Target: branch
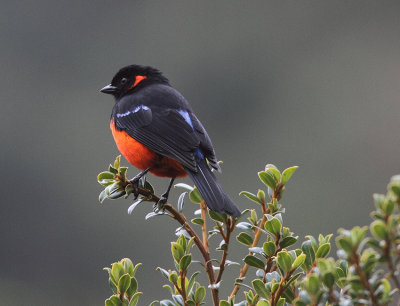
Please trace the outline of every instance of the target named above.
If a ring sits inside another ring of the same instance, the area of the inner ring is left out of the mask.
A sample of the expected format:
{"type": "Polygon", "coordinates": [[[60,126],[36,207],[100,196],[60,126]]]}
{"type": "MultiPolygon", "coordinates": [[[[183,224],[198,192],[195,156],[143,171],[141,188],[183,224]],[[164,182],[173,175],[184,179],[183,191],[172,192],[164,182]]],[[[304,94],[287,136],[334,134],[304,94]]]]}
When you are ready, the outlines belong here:
{"type": "Polygon", "coordinates": [[[202,230],[203,244],[207,252],[209,252],[209,246],[207,230],[206,221],[207,211],[207,207],[204,200],[203,199],[200,203],[201,211],[201,217],[203,220],[202,230]]]}
{"type": "Polygon", "coordinates": [[[220,283],[225,267],[225,265],[228,254],[229,243],[231,234],[233,231],[235,227],[235,220],[234,220],[229,217],[228,217],[225,224],[226,228],[226,233],[225,235],[222,228],[220,228],[220,230],[221,234],[227,246],[225,250],[223,250],[223,253],[221,261],[219,267],[220,267],[216,282],[216,283],[220,283]]]}
{"type": "Polygon", "coordinates": [[[370,285],[368,281],[368,279],[362,269],[359,261],[360,259],[358,254],[354,250],[353,257],[353,264],[356,272],[359,277],[361,282],[363,286],[369,293],[372,304],[373,305],[380,305],[377,300],[374,294],[374,292],[370,285]]]}
{"type": "MultiPolygon", "coordinates": [[[[252,245],[249,247],[252,248],[257,247],[259,241],[261,237],[262,231],[256,228],[254,238],[252,245]]],[[[268,214],[270,211],[266,208],[265,203],[263,203],[262,208],[263,212],[263,216],[259,227],[263,229],[267,220],[265,214],[268,214]]],[[[240,278],[246,277],[245,276],[249,267],[246,263],[241,270],[239,277],[240,278]]],[[[233,290],[230,295],[230,298],[233,298],[237,293],[240,288],[240,285],[235,285],[235,286],[233,290]]],[[[253,252],[250,251],[248,255],[253,255],[253,252]]]]}
{"type": "MultiPolygon", "coordinates": [[[[197,234],[190,225],[187,221],[184,215],[178,212],[169,202],[164,205],[164,209],[169,212],[169,215],[174,219],[187,231],[190,236],[194,238],[194,242],[197,247],[202,255],[205,263],[205,269],[208,276],[211,287],[211,291],[214,305],[219,305],[219,296],[218,289],[212,287],[215,285],[215,277],[209,252],[208,251],[197,234]]],[[[147,201],[157,203],[160,198],[147,190],[143,188],[139,188],[139,194],[146,197],[147,201]]],[[[133,184],[128,181],[127,184],[133,184]]]]}

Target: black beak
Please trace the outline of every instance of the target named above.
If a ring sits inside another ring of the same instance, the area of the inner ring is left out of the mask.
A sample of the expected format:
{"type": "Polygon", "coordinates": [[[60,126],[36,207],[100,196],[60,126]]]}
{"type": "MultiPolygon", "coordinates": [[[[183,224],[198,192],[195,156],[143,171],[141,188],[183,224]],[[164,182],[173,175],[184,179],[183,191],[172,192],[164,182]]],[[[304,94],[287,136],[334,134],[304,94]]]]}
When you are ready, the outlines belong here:
{"type": "Polygon", "coordinates": [[[99,91],[106,94],[112,94],[116,93],[117,89],[118,88],[114,86],[110,84],[106,86],[99,91]]]}

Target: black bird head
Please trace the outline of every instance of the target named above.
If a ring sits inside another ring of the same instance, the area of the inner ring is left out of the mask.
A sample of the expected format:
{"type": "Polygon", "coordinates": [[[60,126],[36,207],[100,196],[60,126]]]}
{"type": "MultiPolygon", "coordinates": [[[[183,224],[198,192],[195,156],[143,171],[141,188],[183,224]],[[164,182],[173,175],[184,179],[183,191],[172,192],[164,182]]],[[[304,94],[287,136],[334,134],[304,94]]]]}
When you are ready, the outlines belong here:
{"type": "Polygon", "coordinates": [[[128,93],[132,92],[142,87],[152,84],[156,83],[161,84],[165,84],[169,85],[168,79],[162,75],[161,71],[149,66],[131,65],[123,68],[119,70],[112,80],[110,84],[101,89],[100,91],[107,94],[111,94],[117,99],[123,96],[128,93]]]}

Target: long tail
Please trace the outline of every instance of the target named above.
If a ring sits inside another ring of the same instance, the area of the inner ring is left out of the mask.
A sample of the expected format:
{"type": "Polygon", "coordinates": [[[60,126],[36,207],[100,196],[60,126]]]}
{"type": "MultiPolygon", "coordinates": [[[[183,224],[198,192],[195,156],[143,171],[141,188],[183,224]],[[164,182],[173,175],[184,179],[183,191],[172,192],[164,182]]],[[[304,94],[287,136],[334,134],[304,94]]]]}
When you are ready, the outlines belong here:
{"type": "Polygon", "coordinates": [[[211,171],[205,160],[201,158],[196,158],[197,166],[197,171],[196,173],[187,169],[186,168],[187,172],[193,181],[205,201],[206,204],[211,210],[223,213],[226,213],[234,217],[238,217],[242,214],[237,207],[225,192],[213,173],[211,171]]]}

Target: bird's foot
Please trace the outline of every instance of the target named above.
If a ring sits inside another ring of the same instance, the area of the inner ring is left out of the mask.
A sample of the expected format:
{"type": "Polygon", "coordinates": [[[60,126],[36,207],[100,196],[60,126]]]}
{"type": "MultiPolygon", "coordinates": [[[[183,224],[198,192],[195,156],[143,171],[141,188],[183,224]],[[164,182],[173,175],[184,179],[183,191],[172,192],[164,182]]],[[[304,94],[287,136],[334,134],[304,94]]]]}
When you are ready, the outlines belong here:
{"type": "Polygon", "coordinates": [[[146,174],[150,169],[151,168],[148,168],[138,174],[133,178],[130,181],[131,185],[132,183],[133,190],[132,192],[134,196],[134,200],[136,200],[138,198],[139,194],[139,185],[140,181],[146,174]]]}
{"type": "Polygon", "coordinates": [[[162,211],[164,214],[165,210],[165,204],[167,203],[168,199],[168,195],[163,194],[160,198],[158,202],[154,204],[153,209],[154,212],[157,212],[162,211]]]}
{"type": "Polygon", "coordinates": [[[134,177],[134,178],[130,180],[130,182],[132,185],[133,189],[132,194],[134,195],[134,199],[135,201],[138,197],[139,193],[139,184],[140,178],[134,177]]]}

